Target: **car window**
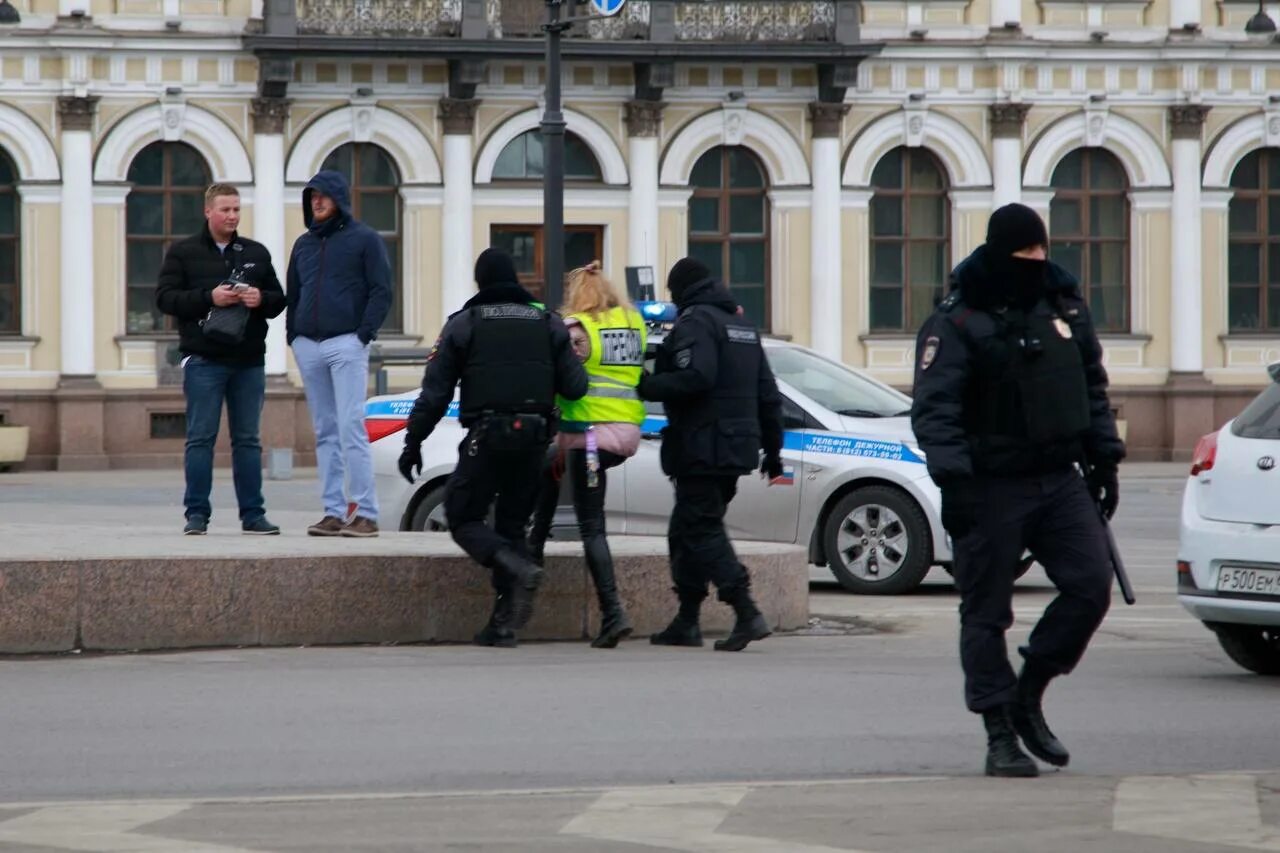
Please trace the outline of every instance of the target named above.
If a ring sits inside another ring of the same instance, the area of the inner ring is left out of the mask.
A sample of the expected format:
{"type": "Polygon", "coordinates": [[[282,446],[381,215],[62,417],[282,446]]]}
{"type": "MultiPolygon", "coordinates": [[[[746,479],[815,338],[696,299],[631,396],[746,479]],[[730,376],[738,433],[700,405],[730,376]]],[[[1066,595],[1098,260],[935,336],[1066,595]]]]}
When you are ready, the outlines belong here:
{"type": "Polygon", "coordinates": [[[1273,383],[1261,392],[1241,413],[1233,422],[1231,430],[1233,434],[1246,438],[1280,438],[1280,384],[1273,383]]]}
{"type": "Polygon", "coordinates": [[[840,365],[798,348],[788,347],[768,347],[767,354],[775,376],[822,406],[836,413],[860,417],[887,417],[909,414],[911,398],[840,365]]]}

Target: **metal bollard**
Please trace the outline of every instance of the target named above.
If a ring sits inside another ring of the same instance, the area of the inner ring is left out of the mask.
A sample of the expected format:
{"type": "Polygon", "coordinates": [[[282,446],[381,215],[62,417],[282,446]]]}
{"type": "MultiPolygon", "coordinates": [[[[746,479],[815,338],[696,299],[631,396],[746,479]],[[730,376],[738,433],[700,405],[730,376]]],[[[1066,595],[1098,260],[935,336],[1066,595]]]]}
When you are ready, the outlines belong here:
{"type": "Polygon", "coordinates": [[[267,453],[267,476],[269,480],[291,480],[293,471],[293,448],[268,448],[267,453]]]}

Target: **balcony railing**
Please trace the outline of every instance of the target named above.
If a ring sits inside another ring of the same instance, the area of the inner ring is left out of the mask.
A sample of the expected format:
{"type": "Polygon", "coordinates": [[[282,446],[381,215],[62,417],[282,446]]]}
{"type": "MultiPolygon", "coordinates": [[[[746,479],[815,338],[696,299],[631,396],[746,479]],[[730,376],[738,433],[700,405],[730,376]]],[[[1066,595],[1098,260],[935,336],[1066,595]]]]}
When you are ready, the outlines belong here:
{"type": "Polygon", "coordinates": [[[302,34],[361,36],[439,37],[459,35],[463,0],[297,0],[297,31],[302,34]]]}
{"type": "Polygon", "coordinates": [[[742,42],[833,41],[835,36],[836,13],[834,0],[807,2],[803,0],[732,0],[728,2],[710,2],[706,0],[688,0],[675,3],[675,36],[677,41],[738,41],[742,42]]]}

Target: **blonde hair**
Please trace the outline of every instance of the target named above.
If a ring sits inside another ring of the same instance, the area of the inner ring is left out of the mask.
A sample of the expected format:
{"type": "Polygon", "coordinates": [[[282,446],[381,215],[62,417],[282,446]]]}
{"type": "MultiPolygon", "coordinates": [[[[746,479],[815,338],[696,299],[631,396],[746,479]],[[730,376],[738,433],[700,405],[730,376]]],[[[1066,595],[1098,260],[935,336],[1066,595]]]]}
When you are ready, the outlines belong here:
{"type": "Polygon", "coordinates": [[[565,303],[562,313],[566,316],[574,314],[588,314],[594,317],[605,311],[620,307],[630,310],[636,310],[624,290],[621,294],[601,272],[601,262],[596,260],[585,266],[572,270],[568,275],[568,284],[565,303]]]}
{"type": "Polygon", "coordinates": [[[240,194],[238,190],[235,186],[225,183],[214,183],[208,187],[205,193],[205,203],[206,207],[212,205],[215,199],[220,196],[234,196],[238,198],[240,194]]]}

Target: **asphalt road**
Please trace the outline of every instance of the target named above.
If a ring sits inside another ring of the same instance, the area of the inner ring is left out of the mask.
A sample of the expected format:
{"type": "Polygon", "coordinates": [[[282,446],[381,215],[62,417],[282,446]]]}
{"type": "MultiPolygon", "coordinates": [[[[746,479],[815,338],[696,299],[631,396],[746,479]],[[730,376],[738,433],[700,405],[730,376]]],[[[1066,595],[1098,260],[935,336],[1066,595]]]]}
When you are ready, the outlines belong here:
{"type": "MultiPolygon", "coordinates": [[[[443,850],[701,851],[1112,850],[1280,850],[1280,745],[1274,721],[1277,681],[1246,674],[1228,661],[1209,634],[1178,607],[1171,593],[1180,479],[1129,476],[1116,528],[1140,597],[1137,608],[1116,604],[1078,672],[1051,687],[1046,706],[1055,730],[1074,752],[1071,768],[1034,781],[983,780],[981,725],[963,710],[956,652],[955,593],[940,572],[916,596],[855,598],[831,586],[814,587],[812,630],[768,639],[735,656],[700,650],[657,650],[638,640],[609,653],[574,644],[529,644],[512,651],[451,647],[219,650],[174,654],[0,660],[0,853],[22,850],[236,851],[443,850]]],[[[1035,569],[1020,585],[1011,647],[1024,636],[1052,594],[1035,569]]],[[[67,492],[45,484],[50,505],[67,492]]]]}

